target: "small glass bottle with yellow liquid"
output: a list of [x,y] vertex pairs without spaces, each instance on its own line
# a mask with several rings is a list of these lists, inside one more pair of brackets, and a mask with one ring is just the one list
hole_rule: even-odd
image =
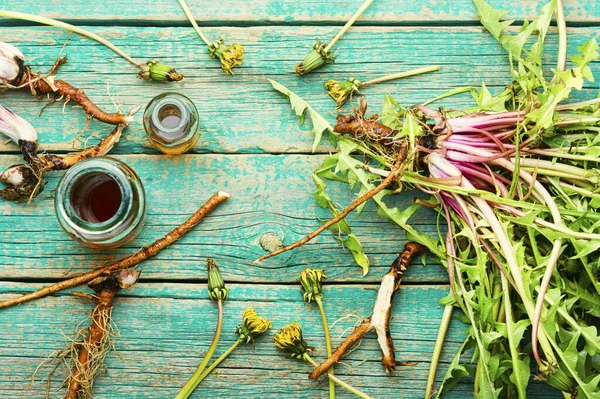
[[199,137],[199,131],[198,112],[192,101],[186,96],[176,93],[167,92],[159,95],[152,99],[144,111],[143,121],[144,127],[150,141],[151,145],[163,153],[173,155],[185,153],[195,145]]

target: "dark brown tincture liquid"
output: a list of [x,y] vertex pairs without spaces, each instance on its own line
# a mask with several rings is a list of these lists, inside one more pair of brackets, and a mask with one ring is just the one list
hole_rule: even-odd
[[103,173],[95,172],[84,175],[74,184],[70,194],[70,201],[75,211],[80,218],[91,223],[102,223],[112,218],[117,212],[121,204],[122,198],[120,187],[113,178]]

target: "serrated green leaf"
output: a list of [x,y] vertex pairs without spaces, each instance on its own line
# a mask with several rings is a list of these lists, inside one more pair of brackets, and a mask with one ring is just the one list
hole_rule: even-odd
[[515,20],[506,20],[502,21],[502,18],[507,15],[510,11],[506,10],[499,10],[492,7],[485,0],[472,0],[476,7],[479,18],[483,26],[499,41],[505,29],[512,24]]
[[300,97],[283,85],[273,80],[269,79],[269,81],[275,90],[276,90],[288,97],[290,103],[292,108],[300,120],[301,124],[304,122],[304,116],[307,109],[313,125],[312,132],[315,136],[312,149],[313,153],[320,143],[324,132],[333,132],[333,127],[329,122]]
[[[363,253],[363,248],[357,236],[351,232],[350,225],[345,218],[328,228],[335,232],[335,237],[350,251],[354,258],[356,263],[363,269],[363,276],[368,273],[370,265],[370,261],[367,255]],[[329,195],[326,191],[327,185],[315,172],[311,175],[317,189],[314,193],[314,197],[317,204],[323,208],[327,208],[330,209],[334,217],[338,216],[341,212],[337,207]]]
[[453,358],[445,375],[441,385],[436,395],[436,399],[439,399],[442,395],[450,390],[463,378],[471,374],[464,365],[460,365],[460,359],[462,355],[467,349],[473,345],[473,340],[470,335],[463,343]]
[[356,263],[363,269],[363,276],[367,274],[369,270],[370,265],[370,261],[368,257],[364,254],[362,245],[356,235],[349,233],[347,238],[342,241],[343,244],[352,254]]

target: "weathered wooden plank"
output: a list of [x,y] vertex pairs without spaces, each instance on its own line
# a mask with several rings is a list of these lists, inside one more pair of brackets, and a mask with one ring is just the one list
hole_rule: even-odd
[[[334,105],[321,85],[327,79],[346,79],[351,76],[368,79],[437,62],[443,66],[440,72],[373,86],[363,89],[374,113],[379,110],[385,93],[393,93],[402,104],[409,105],[424,101],[454,88],[486,82],[493,92],[501,90],[510,80],[504,51],[482,28],[450,27],[361,27],[348,32],[341,43],[336,63],[305,77],[297,77],[292,72],[296,63],[304,57],[315,38],[332,36],[337,27],[281,27],[207,29],[207,33],[213,38],[221,34],[230,40],[246,44],[246,59],[234,77],[224,75],[216,61],[205,56],[205,47],[191,29],[179,28],[95,27],[91,29],[107,37],[139,59],[159,58],[173,65],[187,76],[183,83],[165,84],[144,82],[136,78],[134,68],[99,44],[76,36],[70,38],[62,54],[71,56],[59,76],[86,91],[103,108],[114,110],[113,99],[125,111],[137,105],[145,104],[154,96],[164,91],[177,91],[191,97],[199,108],[202,136],[194,152],[258,153],[311,152],[312,142],[308,127],[300,127],[284,98],[272,90],[266,78],[274,78],[289,86],[332,120]],[[73,147],[70,141],[85,128],[86,122],[81,110],[68,104],[61,114],[61,105],[52,105],[38,118],[38,114],[47,101],[34,100],[25,92],[4,92],[0,101],[31,121],[39,131],[42,148],[52,151],[66,151]],[[10,41],[21,48],[35,69],[46,71],[60,53],[68,33],[44,28],[6,28],[0,29],[0,40]],[[114,151],[118,153],[156,153],[146,147],[140,112]],[[570,30],[569,50],[572,55],[579,45],[598,33],[594,29],[574,28]],[[109,129],[93,121],[81,139],[108,133]],[[472,105],[471,97],[464,95],[440,103],[457,108]],[[577,99],[596,97],[598,85],[588,84],[583,91],[572,95]],[[16,151],[16,146],[0,141],[0,151]],[[548,37],[549,55],[556,47],[556,35]],[[599,63],[594,63],[591,68],[597,73]]]
[[[301,155],[276,156],[260,155],[192,155],[177,157],[138,155],[118,156],[137,171],[143,181],[147,195],[147,222],[140,236],[126,247],[108,251],[89,250],[71,240],[60,228],[54,214],[53,191],[61,173],[48,173],[47,189],[29,205],[0,202],[0,278],[63,278],[66,272],[79,273],[131,253],[161,237],[192,214],[211,194],[221,189],[231,192],[232,197],[183,239],[143,265],[145,278],[171,279],[176,278],[196,279],[204,276],[204,259],[211,256],[218,261],[226,278],[236,281],[268,281],[273,282],[294,281],[305,267],[324,268],[334,281],[378,281],[405,242],[403,231],[377,216],[374,207],[367,207],[358,221],[352,214],[349,221],[371,258],[373,265],[367,280],[363,280],[361,269],[355,265],[350,254],[327,232],[301,248],[255,265],[251,262],[265,253],[259,243],[261,236],[268,232],[277,234],[287,244],[303,237],[321,225],[316,215],[322,218],[331,217],[326,210],[317,209],[312,196],[314,189],[310,174],[325,156]],[[439,266],[432,265],[425,268],[419,265],[407,272],[407,281],[447,281],[445,271]],[[425,209],[414,217],[416,228],[435,235],[435,212]],[[342,204],[348,204],[352,199],[346,187],[332,185],[332,197]],[[396,198],[396,204],[403,209],[410,204],[416,193],[408,192]],[[17,156],[0,156],[0,165],[10,165],[18,161]]]
[[[108,373],[100,376],[95,386],[95,398],[172,398],[192,372],[211,342],[217,308],[208,300],[204,284],[139,284],[118,297],[113,318],[122,335],[115,343],[116,353],[110,353],[106,361]],[[327,384],[315,384],[306,378],[309,368],[294,360],[286,359],[273,346],[271,336],[274,331],[295,320],[302,325],[306,341],[315,346],[314,357],[322,360],[324,351],[322,327],[317,307],[303,302],[300,286],[230,284],[230,298],[225,305],[225,318],[222,337],[216,354],[222,353],[235,339],[234,332],[246,307],[255,307],[260,314],[274,321],[272,331],[259,338],[255,345],[240,346],[202,385],[193,397],[242,397],[250,398],[281,397],[290,398],[323,397],[327,395]],[[398,360],[418,362],[414,367],[400,367],[395,375],[386,375],[380,363],[380,353],[373,335],[367,335],[358,349],[344,359],[346,366],[337,366],[336,374],[376,398],[404,397],[411,398],[423,397],[429,361],[442,311],[437,301],[447,294],[448,286],[403,286],[396,298],[391,327]],[[18,397],[28,383],[31,375],[42,360],[65,344],[65,340],[89,314],[92,306],[81,299],[63,294],[21,306],[0,311],[0,320],[3,330],[0,341],[0,397]],[[358,319],[349,315],[369,316],[376,293],[377,285],[326,285],[325,290],[325,306],[332,328],[333,344],[337,346]],[[453,320],[441,362],[438,383],[463,338],[464,324]],[[0,282],[0,300],[18,292],[34,289],[37,285]],[[559,397],[539,383],[532,383],[529,398],[550,398]],[[458,386],[448,398],[464,398],[469,396],[473,384],[468,380]],[[46,385],[38,380],[29,390],[27,397],[43,397]],[[59,370],[53,380],[56,386],[64,377],[64,372]],[[60,398],[60,391],[52,393],[51,398]],[[351,397],[340,390],[339,398]]]
[[[322,0],[312,0],[300,2],[289,0],[262,0],[245,2],[237,0],[226,0],[215,2],[204,0],[186,0],[199,24],[263,24],[268,23],[295,24],[344,23],[361,4],[363,0],[337,0],[333,2]],[[80,2],[61,1],[45,2],[0,0],[0,7],[17,11],[32,12],[51,17],[75,21],[103,23],[107,21],[111,24],[117,23],[150,24],[162,25],[185,24],[187,20],[176,1],[158,0],[151,3],[129,0],[116,0]],[[405,23],[457,22],[476,20],[475,8],[470,0],[427,0],[421,1],[397,0],[376,0],[361,18],[360,23],[394,24]],[[600,21],[600,6],[596,1],[568,0],[564,1],[566,18],[570,21],[596,23]],[[540,7],[547,1],[525,0],[489,0],[489,3],[498,8],[512,10],[511,17],[519,19],[536,17]]]

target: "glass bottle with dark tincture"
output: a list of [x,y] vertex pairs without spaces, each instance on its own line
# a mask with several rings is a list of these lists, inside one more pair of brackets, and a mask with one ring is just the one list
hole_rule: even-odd
[[57,217],[62,228],[74,239],[84,245],[95,248],[112,248],[124,245],[134,239],[142,228],[145,216],[145,198],[143,186],[137,174],[129,167],[116,159],[105,157],[100,157],[81,161],[66,172],[58,185],[55,198],[55,206]]
[[198,111],[192,101],[187,97],[177,93],[163,93],[152,99],[146,108],[144,113],[143,120],[144,128],[153,147],[166,154],[181,154],[186,152],[195,145],[199,137]]

